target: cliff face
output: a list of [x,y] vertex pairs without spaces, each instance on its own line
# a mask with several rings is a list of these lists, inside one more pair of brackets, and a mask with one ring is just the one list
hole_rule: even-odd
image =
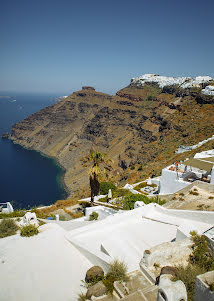
[[133,84],[119,91],[113,96],[98,92],[89,87],[85,87],[80,91],[75,92],[63,100],[32,115],[13,126],[11,132],[11,139],[16,143],[28,148],[40,151],[47,155],[58,159],[61,165],[66,169],[65,182],[69,190],[73,192],[80,192],[88,186],[88,172],[81,160],[87,155],[92,147],[107,154],[114,162],[112,175],[113,179],[120,180],[124,179],[135,180],[156,170],[161,168],[161,164],[167,164],[165,159],[159,165],[161,158],[171,160],[176,147],[181,144],[192,144],[211,136],[214,132],[214,125],[213,121],[214,115],[213,97],[202,95],[203,101],[198,101],[199,94],[176,95],[176,91],[165,91],[156,84],[150,83],[141,86]]

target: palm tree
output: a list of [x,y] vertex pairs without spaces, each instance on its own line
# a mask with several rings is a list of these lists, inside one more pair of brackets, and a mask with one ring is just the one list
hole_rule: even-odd
[[106,154],[94,150],[90,150],[90,153],[88,157],[87,155],[85,162],[87,162],[87,161],[92,163],[92,166],[89,171],[89,179],[91,191],[91,202],[95,201],[94,200],[94,196],[98,195],[100,191],[100,184],[99,180],[102,175],[102,173],[105,173],[107,177],[107,171],[110,171],[111,168],[110,163],[112,161],[106,158]]

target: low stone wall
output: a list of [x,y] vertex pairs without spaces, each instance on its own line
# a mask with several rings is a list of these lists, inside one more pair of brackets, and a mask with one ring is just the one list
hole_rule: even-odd
[[196,301],[200,301],[204,300],[209,301],[213,301],[214,299],[214,292],[210,290],[208,283],[210,284],[214,283],[214,271],[213,271],[200,275],[199,274],[196,278],[195,292],[195,296],[194,300]]
[[161,213],[170,216],[172,216],[185,219],[198,221],[199,222],[207,223],[212,225],[214,220],[214,212],[210,211],[205,211],[187,210],[168,209],[167,209],[160,206],[156,206],[156,210]]
[[[214,184],[211,184],[197,180],[186,187],[183,188],[176,192],[177,193],[183,193],[185,194],[189,192],[193,186],[197,186],[197,187],[205,190],[210,193],[214,193]],[[175,194],[175,193],[173,194],[159,195],[159,197],[161,200],[165,200],[168,201],[172,200],[172,199]]]

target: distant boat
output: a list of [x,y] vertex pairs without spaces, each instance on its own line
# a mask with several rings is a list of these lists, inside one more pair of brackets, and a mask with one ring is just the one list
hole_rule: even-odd
[[10,102],[16,102],[16,99],[15,99]]

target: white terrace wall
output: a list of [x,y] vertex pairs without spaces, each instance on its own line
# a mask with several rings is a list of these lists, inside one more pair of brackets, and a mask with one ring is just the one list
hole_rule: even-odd
[[160,193],[161,195],[166,194],[171,194],[176,192],[189,185],[191,184],[188,182],[184,182],[183,180],[179,180],[178,176],[179,178],[180,173],[177,174],[177,172],[169,170],[166,168],[167,169],[163,169],[162,172],[160,183]]
[[212,292],[206,282],[214,282],[214,271],[213,271],[203,274],[196,277],[195,293],[195,297],[194,300],[197,301],[213,301],[214,299],[214,292]]
[[156,205],[156,211],[165,215],[179,217],[177,218],[182,218],[190,220],[194,220],[196,221],[205,223],[213,225],[214,223],[214,212],[204,211],[183,210],[169,209],[164,208],[160,206]]
[[[205,190],[210,193],[214,193],[214,184],[211,184],[197,180],[189,185],[177,191],[176,193],[184,193],[184,194],[189,192],[193,186],[197,186],[197,187]],[[164,195],[159,195],[159,198],[168,201],[172,199],[173,195],[174,194],[166,194]]]

